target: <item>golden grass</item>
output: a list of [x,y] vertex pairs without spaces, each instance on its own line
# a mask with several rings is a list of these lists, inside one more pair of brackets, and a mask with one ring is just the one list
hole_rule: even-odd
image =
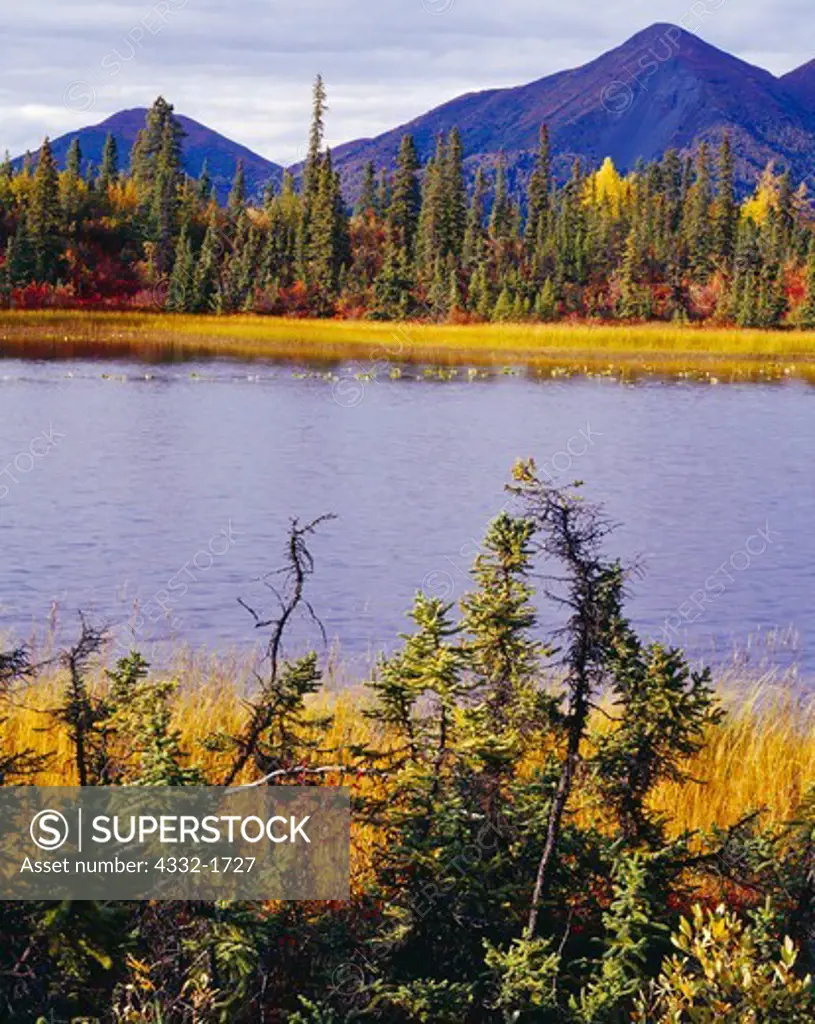
[[331,363],[349,360],[357,362],[361,371],[375,371],[377,365],[392,362],[490,366],[523,365],[542,374],[598,373],[621,376],[644,374],[703,376],[720,380],[798,376],[815,381],[815,332],[748,330],[662,324],[559,323],[555,324],[480,324],[458,325],[413,322],[387,323],[370,321],[293,319],[247,315],[225,317],[155,314],[0,311],[0,344],[5,350],[41,356],[135,356],[148,360],[216,357],[277,359]]
[[[661,785],[654,795],[653,805],[671,817],[673,832],[728,826],[755,809],[766,809],[766,821],[790,820],[807,788],[815,783],[815,701],[796,698],[782,685],[767,680],[737,689],[733,680],[723,681],[725,722],[711,731],[706,748],[685,766],[695,781]],[[175,720],[185,747],[215,781],[222,773],[223,757],[203,749],[203,740],[214,731],[238,732],[246,711],[243,700],[252,683],[246,662],[240,659],[199,659],[182,655],[171,675],[181,680],[174,702]],[[55,754],[50,767],[35,779],[39,785],[75,785],[68,735],[44,713],[58,703],[60,676],[47,672],[17,692],[0,729],[0,739],[6,752],[25,750]],[[331,688],[314,700],[314,714],[333,713],[333,722],[324,746],[337,752],[327,756],[336,761],[348,760],[342,755],[353,743],[381,743],[381,736],[374,737],[372,724],[360,712],[367,698],[361,688]],[[100,678],[93,685],[104,686]]]
[[815,784],[815,701],[795,699],[787,691],[757,686],[746,700],[730,695],[724,700],[728,715],[721,726],[711,730],[707,745],[687,766],[689,774],[699,783],[663,784],[655,795],[655,804],[671,817],[676,831],[729,826],[756,809],[766,809],[767,820],[775,822],[790,820],[794,815],[806,790]]

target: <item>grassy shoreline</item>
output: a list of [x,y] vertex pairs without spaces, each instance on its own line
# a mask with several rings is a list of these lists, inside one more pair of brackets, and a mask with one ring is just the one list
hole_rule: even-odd
[[[704,748],[684,763],[690,780],[660,783],[654,794],[653,805],[672,819],[671,834],[728,826],[760,807],[770,823],[790,819],[815,775],[815,698],[794,694],[784,680],[772,675],[744,678],[729,669],[716,681],[719,700],[726,713],[723,723],[711,730]],[[238,734],[247,717],[245,699],[252,689],[252,660],[236,655],[200,659],[180,651],[177,663],[167,670],[150,673],[153,679],[176,679],[178,687],[171,701],[172,719],[184,750],[214,776],[218,775],[219,755],[206,747],[206,738],[219,729]],[[63,673],[52,668],[17,690],[14,700],[4,711],[0,737],[7,750],[53,756],[51,762],[30,781],[47,787],[76,785],[69,731],[46,713],[61,703],[65,682]],[[363,713],[372,698],[360,679],[352,684],[350,676],[340,670],[338,685],[331,685],[308,701],[311,715],[334,717],[324,741],[340,763],[355,745],[367,746],[383,739]],[[96,696],[108,692],[110,683],[100,668],[89,681]],[[597,711],[591,727],[600,731],[608,727],[608,717]],[[250,770],[241,781],[250,781],[254,776]],[[329,670],[329,680],[338,670]]]
[[781,379],[794,376],[815,382],[815,332],[772,331],[655,324],[570,323],[540,324],[517,323],[452,325],[411,322],[293,319],[247,315],[225,317],[70,311],[0,311],[0,349],[6,354],[33,355],[38,358],[127,357],[155,361],[200,358],[264,359],[329,363],[356,361],[361,372],[370,372],[383,363],[418,363],[491,366],[523,365],[544,375],[576,374],[698,376],[726,379]]

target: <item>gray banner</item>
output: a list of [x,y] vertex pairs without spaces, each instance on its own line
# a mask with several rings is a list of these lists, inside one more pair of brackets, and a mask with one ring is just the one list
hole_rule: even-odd
[[347,788],[264,786],[246,789],[138,787],[0,787],[0,899],[113,899],[218,900],[222,899],[345,900],[349,897],[350,851],[350,802]]

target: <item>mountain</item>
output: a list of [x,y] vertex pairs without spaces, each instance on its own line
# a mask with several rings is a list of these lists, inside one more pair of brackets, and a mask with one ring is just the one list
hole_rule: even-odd
[[[197,178],[206,159],[220,202],[225,201],[231,187],[238,161],[243,160],[249,197],[260,197],[269,179],[279,186],[283,172],[283,168],[188,117],[176,115],[186,134],[183,143],[183,167],[190,176]],[[75,138],[79,139],[84,164],[99,165],[106,136],[110,132],[118,143],[120,167],[126,167],[139,130],[144,127],[147,110],[142,107],[118,112],[97,125],[64,135],[51,142],[57,162],[63,167],[69,147]],[[14,163],[21,164],[22,157]]]
[[781,77],[781,81],[803,107],[811,112],[815,112],[815,60],[813,60]]
[[[576,157],[593,167],[609,155],[621,171],[630,171],[639,160],[650,161],[673,147],[685,155],[694,153],[704,140],[715,149],[727,132],[735,153],[737,183],[743,191],[750,189],[769,161],[790,169],[797,182],[811,178],[810,193],[815,193],[815,60],[779,78],[723,51],[673,24],[655,24],[589,63],[521,86],[467,93],[383,134],[342,144],[332,153],[349,203],[356,200],[368,160],[380,168],[393,166],[403,134],[412,132],[422,161],[432,156],[438,134],[459,127],[470,179],[479,165],[490,169],[503,151],[511,190],[521,190],[534,164],[540,125],[549,125],[555,174],[563,181]],[[228,194],[239,158],[244,161],[249,196],[259,198],[267,181],[280,182],[283,168],[187,117],[178,116],[185,131],[184,162],[187,172],[197,178],[205,158],[222,203]],[[62,136],[52,144],[61,165],[72,140],[78,136],[85,160],[98,165],[107,131],[116,135],[123,167],[147,112],[142,108],[119,112],[98,125]]]
[[595,165],[610,155],[620,170],[630,170],[639,159],[652,160],[672,147],[689,154],[704,140],[716,147],[726,132],[731,136],[737,159],[737,176],[742,187],[750,186],[770,159],[789,167],[800,180],[811,174],[815,149],[815,62],[780,79],[709,44],[693,34],[669,24],[656,24],[584,66],[554,74],[522,86],[466,94],[374,139],[361,139],[338,147],[333,154],[350,195],[357,191],[365,164],[371,159],[378,167],[392,165],[402,134],[412,132],[423,160],[431,156],[438,133],[459,127],[470,170],[477,163],[491,165],[503,150],[511,173],[524,178],[530,169],[541,123],[549,124],[557,174],[563,178],[575,156]]

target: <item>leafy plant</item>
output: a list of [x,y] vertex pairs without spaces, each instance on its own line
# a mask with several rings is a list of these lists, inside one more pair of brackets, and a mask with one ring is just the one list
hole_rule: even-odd
[[708,910],[696,905],[690,919],[683,918],[673,942],[679,952],[667,960],[659,977],[638,1002],[635,1019],[643,1024],[668,1024],[680,1020],[703,1024],[757,1024],[761,1021],[782,1021],[797,1024],[812,1021],[815,1014],[815,994],[811,976],[801,977],[794,972],[799,953],[789,936],[777,944],[774,958],[763,956],[766,937],[759,917],[747,924],[723,905]]

